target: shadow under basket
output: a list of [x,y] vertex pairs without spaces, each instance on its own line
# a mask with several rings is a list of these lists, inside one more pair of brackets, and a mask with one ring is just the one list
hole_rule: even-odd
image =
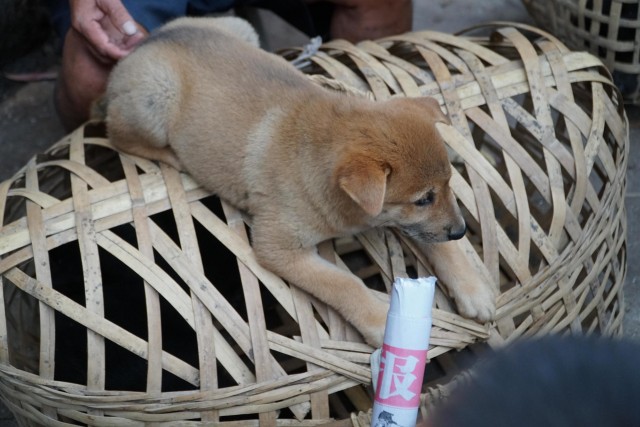
[[[250,246],[250,228],[242,214],[200,188],[193,180],[169,167],[114,151],[101,123],[89,123],[29,162],[17,175],[0,186],[0,396],[22,425],[76,425],[107,426],[161,425],[298,426],[359,423],[356,414],[371,408],[369,355],[372,349],[333,311],[259,266]],[[337,90],[366,93],[380,101],[393,96],[432,96],[439,100],[456,130],[446,136],[454,169],[451,185],[465,214],[469,231],[461,242],[471,260],[482,267],[500,289],[495,322],[483,325],[459,316],[444,286],[436,291],[423,409],[438,402],[430,386],[450,383],[452,374],[476,345],[500,346],[519,337],[553,333],[620,335],[623,311],[622,288],[626,267],[624,192],[628,145],[627,123],[620,95],[600,61],[588,53],[572,52],[540,31],[528,28],[485,26],[459,37],[435,32],[419,32],[353,45],[343,41],[329,42],[308,58],[303,71]],[[387,292],[396,276],[429,276],[431,265],[412,243],[390,229],[378,229],[320,244],[319,251],[326,259],[352,271],[374,290]],[[296,58],[303,49],[291,49],[281,53],[286,59]]]

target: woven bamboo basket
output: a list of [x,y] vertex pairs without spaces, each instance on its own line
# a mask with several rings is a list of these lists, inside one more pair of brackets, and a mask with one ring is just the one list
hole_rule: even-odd
[[[132,426],[136,425],[307,426],[322,424],[364,425],[371,403],[369,346],[333,311],[259,266],[252,253],[247,223],[241,213],[200,188],[194,181],[170,167],[115,152],[99,123],[89,123],[63,139],[0,186],[0,396],[22,425]],[[500,286],[496,321],[484,326],[459,316],[443,287],[436,294],[424,408],[436,405],[461,357],[480,343],[497,346],[523,336],[552,333],[583,333],[620,334],[623,311],[622,289],[626,263],[624,194],[628,144],[627,123],[619,93],[599,59],[585,52],[571,52],[553,38],[526,27],[487,26],[461,37],[426,31],[352,45],[343,41],[330,41],[309,57],[303,69],[338,90],[367,93],[379,100],[394,96],[433,96],[441,102],[456,129],[446,136],[455,169],[451,183],[466,216],[470,231],[462,242],[469,256]],[[375,290],[387,291],[395,276],[428,276],[432,267],[412,243],[390,229],[378,229],[321,244],[318,251],[327,259],[353,271]],[[287,59],[297,57],[301,48],[282,52]]]
[[562,40],[566,45],[575,50],[586,50],[600,57],[613,75],[613,80],[621,91],[626,102],[636,104],[640,101],[640,39],[640,0],[602,0],[598,1],[576,0],[522,0],[536,23]]

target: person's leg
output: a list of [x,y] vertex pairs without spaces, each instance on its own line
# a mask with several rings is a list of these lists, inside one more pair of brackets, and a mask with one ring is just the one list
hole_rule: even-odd
[[410,31],[412,24],[412,0],[237,0],[237,5],[256,7],[270,10],[290,24],[311,37],[320,36],[326,41],[335,38],[340,38],[355,42],[367,39],[374,39]]
[[89,118],[89,113],[92,102],[104,92],[108,76],[114,63],[105,63],[98,60],[88,47],[84,39],[78,32],[71,28],[67,31],[64,42],[62,61],[62,66],[59,73],[54,95],[54,103],[60,120],[65,129],[69,131],[76,128]]
[[330,29],[332,37],[344,39],[354,42],[365,40],[372,40],[410,31],[412,26],[412,0],[332,0],[335,6],[331,19]]

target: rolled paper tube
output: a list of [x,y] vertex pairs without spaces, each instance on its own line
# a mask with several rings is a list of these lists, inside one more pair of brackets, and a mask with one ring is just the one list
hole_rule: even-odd
[[382,348],[375,351],[371,360],[375,397],[372,415],[372,427],[395,425],[405,427],[415,426],[420,402],[420,397],[432,322],[431,314],[436,282],[436,277],[414,279],[399,278],[394,282]]

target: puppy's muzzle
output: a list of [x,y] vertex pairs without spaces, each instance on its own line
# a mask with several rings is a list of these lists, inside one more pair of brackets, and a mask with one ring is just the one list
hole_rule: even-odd
[[447,236],[449,240],[458,240],[462,238],[465,234],[467,229],[466,224],[467,223],[463,223],[461,227],[453,227],[448,230],[448,236]]

